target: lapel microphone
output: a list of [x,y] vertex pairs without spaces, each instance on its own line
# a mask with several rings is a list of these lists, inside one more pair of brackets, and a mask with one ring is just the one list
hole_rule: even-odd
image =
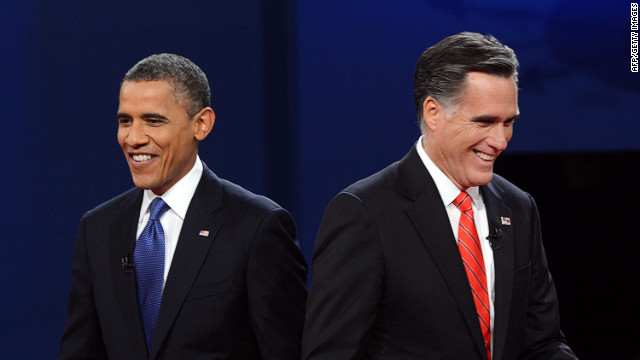
[[131,258],[131,254],[130,252],[125,255],[125,256],[121,258],[121,266],[124,271],[128,273],[133,271],[134,269],[133,259]]
[[502,244],[503,233],[501,225],[497,222],[492,220],[490,223],[489,235],[485,238],[490,241],[490,245],[493,250],[497,250],[501,248]]

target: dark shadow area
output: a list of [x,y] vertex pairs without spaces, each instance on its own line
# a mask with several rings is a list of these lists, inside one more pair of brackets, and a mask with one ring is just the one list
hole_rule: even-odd
[[634,213],[640,180],[639,151],[630,152],[539,154],[504,154],[496,165],[496,171],[532,195],[537,202],[541,216],[543,237],[550,267],[555,280],[561,307],[561,320],[564,332],[577,355],[582,359],[640,359],[637,342],[638,336],[637,286],[640,273],[637,260],[640,247],[637,217]]

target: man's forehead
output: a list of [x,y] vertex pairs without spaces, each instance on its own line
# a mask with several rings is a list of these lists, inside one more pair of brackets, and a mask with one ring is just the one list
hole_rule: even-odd
[[506,75],[494,74],[478,71],[470,71],[465,74],[462,83],[463,88],[468,86],[472,82],[484,81],[488,79],[501,79],[508,80],[512,81],[517,91],[517,84],[514,75]]
[[489,92],[498,92],[502,93],[506,91],[513,94],[517,97],[518,89],[515,80],[513,76],[504,76],[478,72],[468,72],[462,83],[461,94],[463,99],[469,95],[480,95]]
[[[507,76],[502,76],[476,72],[469,74],[464,83],[465,85],[461,93],[460,100],[456,110],[461,110],[474,117],[492,117],[510,119],[514,119],[519,115],[518,100],[518,91],[513,77]],[[499,111],[499,114],[494,112]]]
[[161,80],[126,80],[122,82],[120,89],[121,92],[126,89],[139,89],[160,88],[167,89],[173,92],[175,89],[172,83],[167,80],[159,79]]
[[127,81],[122,84],[119,97],[120,103],[124,101],[137,102],[148,101],[152,102],[155,101],[160,102],[173,101],[179,105],[175,90],[169,82],[162,80],[157,81]]
[[134,91],[161,91],[168,95],[170,95],[173,102],[187,111],[191,103],[184,91],[180,91],[180,87],[176,86],[173,81],[161,79],[162,80],[129,80],[123,81],[120,91],[120,96],[122,101],[123,91],[131,90]]

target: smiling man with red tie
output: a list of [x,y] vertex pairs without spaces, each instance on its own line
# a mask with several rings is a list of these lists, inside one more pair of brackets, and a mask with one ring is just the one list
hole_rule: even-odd
[[493,37],[474,33],[461,33],[449,37],[426,50],[419,59],[414,74],[414,92],[418,120],[422,135],[404,158],[379,172],[346,188],[331,201],[324,215],[317,238],[312,259],[313,277],[310,289],[303,340],[303,359],[400,359],[459,360],[576,359],[560,330],[557,297],[542,245],[538,212],[532,197],[493,172],[493,164],[512,138],[514,123],[519,114],[517,99],[517,59],[513,51]]

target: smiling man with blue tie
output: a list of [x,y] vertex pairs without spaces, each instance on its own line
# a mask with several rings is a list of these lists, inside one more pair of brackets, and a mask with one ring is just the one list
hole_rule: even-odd
[[75,249],[67,323],[61,342],[61,359],[299,359],[306,294],[306,264],[298,245],[295,224],[288,212],[272,201],[217,177],[198,157],[198,145],[212,130],[216,116],[210,106],[209,84],[203,72],[187,58],[171,54],[159,54],[143,59],[127,72],[121,86],[118,114],[118,139],[130,169],[135,187],[88,212],[82,219]]

